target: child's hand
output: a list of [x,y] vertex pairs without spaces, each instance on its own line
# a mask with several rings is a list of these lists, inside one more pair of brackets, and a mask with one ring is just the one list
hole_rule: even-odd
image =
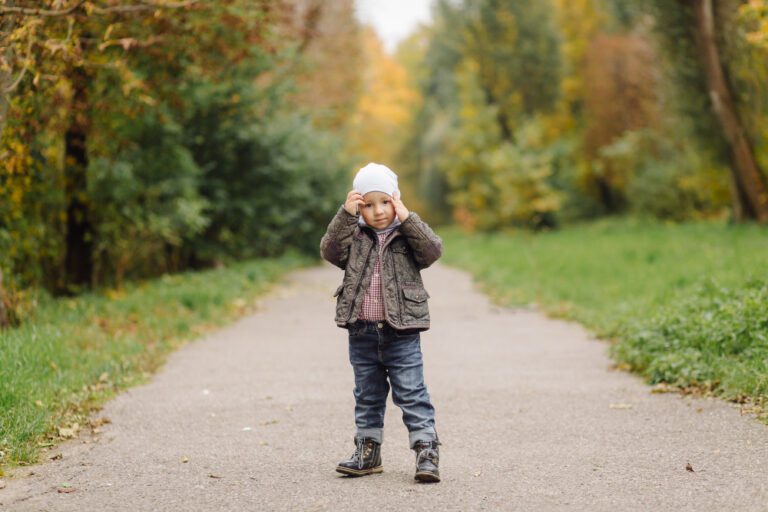
[[400,222],[404,222],[409,216],[409,212],[400,198],[398,191],[393,191],[392,198],[393,196],[393,205],[395,209],[395,212]]
[[359,215],[358,208],[360,205],[364,206],[365,204],[363,197],[358,190],[352,190],[348,193],[346,201],[344,205],[345,210],[352,215]]

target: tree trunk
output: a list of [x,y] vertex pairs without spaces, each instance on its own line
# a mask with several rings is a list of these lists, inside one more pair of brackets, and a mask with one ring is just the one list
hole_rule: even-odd
[[0,269],[0,329],[9,326],[9,320],[8,315],[6,309],[5,299],[5,295],[2,284],[3,275],[2,273],[2,269]]
[[500,105],[497,101],[489,87],[481,86],[481,88],[484,94],[487,106],[497,106],[497,122],[501,131],[502,139],[505,141],[513,142],[513,135],[509,128],[507,116],[503,112]]
[[744,221],[748,216],[744,210],[747,200],[741,189],[734,173],[732,171],[729,175],[730,189],[733,212],[733,220],[740,223]]
[[713,107],[732,154],[732,163],[730,167],[737,190],[733,193],[734,201],[743,196],[747,202],[734,210],[738,213],[751,214],[761,223],[768,223],[768,192],[740,118],[727,82],[724,75],[715,37],[714,17],[712,0],[687,0],[693,7],[695,24],[694,35],[701,62],[706,76],[709,95]]
[[[10,70],[0,65],[0,135],[4,129],[6,122],[6,117],[9,104],[9,100],[10,92],[5,92],[11,87],[13,79],[12,68]],[[8,14],[2,18],[0,25],[0,40],[6,41],[8,36],[16,26],[19,17]],[[3,50],[2,58],[8,63],[12,62],[12,53],[10,47],[6,46]],[[15,7],[15,2],[11,1],[4,5],[8,7]]]
[[71,293],[83,286],[89,286],[93,269],[92,240],[88,203],[85,197],[87,186],[87,164],[86,137],[88,121],[87,103],[88,77],[83,67],[76,67],[71,74],[71,80],[74,91],[73,102],[71,110],[71,123],[65,135],[65,165],[67,210],[65,248],[65,293]]

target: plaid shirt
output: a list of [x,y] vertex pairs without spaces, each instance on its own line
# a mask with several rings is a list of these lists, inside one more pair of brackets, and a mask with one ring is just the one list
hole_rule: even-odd
[[387,237],[393,231],[377,234],[379,240],[378,249],[378,257],[369,286],[365,294],[359,318],[364,320],[373,321],[385,320],[385,315],[384,302],[381,284],[380,267],[380,262],[384,243]]

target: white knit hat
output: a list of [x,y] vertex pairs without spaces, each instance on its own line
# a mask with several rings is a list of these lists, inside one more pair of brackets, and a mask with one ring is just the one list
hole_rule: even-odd
[[363,195],[375,191],[382,192],[391,196],[396,190],[399,197],[400,193],[398,186],[398,176],[390,169],[387,166],[375,163],[368,163],[358,171],[353,181],[353,189],[357,190]]

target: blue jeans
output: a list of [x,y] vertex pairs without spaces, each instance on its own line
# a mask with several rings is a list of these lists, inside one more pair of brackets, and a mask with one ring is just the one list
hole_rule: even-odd
[[411,448],[419,441],[432,441],[437,439],[434,426],[434,411],[424,381],[419,331],[397,331],[385,322],[358,321],[349,326],[349,355],[355,378],[355,421],[357,428],[356,437],[368,437],[382,443],[386,401],[391,384],[393,402],[402,410],[403,420],[409,432],[409,441]]

